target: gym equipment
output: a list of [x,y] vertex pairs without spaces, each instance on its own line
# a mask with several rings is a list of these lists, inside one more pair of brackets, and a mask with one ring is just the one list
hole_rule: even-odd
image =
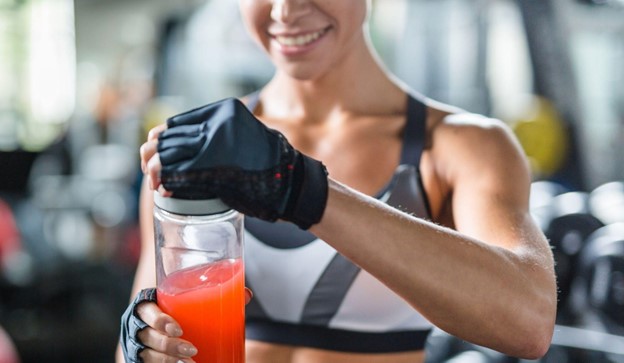
[[587,243],[579,258],[580,271],[575,280],[575,307],[582,316],[584,324],[596,325],[610,333],[624,335],[624,223],[613,223],[597,230],[588,237]]
[[588,194],[584,192],[567,192],[554,197],[551,204],[552,208],[552,218],[544,232],[552,247],[555,261],[555,270],[557,277],[559,289],[558,312],[561,322],[566,322],[568,310],[566,305],[577,266],[578,255],[585,243],[585,239],[604,224],[590,213],[588,207]]
[[434,328],[429,337],[425,349],[426,363],[438,363],[442,362],[451,363],[517,363],[517,358],[510,357],[494,350],[470,343],[460,339],[445,332],[438,328]]
[[567,131],[564,124],[556,110],[549,100],[539,97],[535,97],[533,108],[526,117],[513,123],[512,128],[530,161],[534,173],[540,176],[551,176],[561,168],[565,160],[568,149],[568,140]]
[[562,347],[597,351],[605,353],[621,355],[624,360],[624,337],[617,335],[585,329],[574,327],[560,325],[556,325],[555,328],[552,343],[554,345]]
[[553,106],[558,112],[558,116],[565,126],[567,143],[565,157],[552,177],[563,181],[572,188],[579,190],[584,190],[586,175],[580,153],[579,130],[580,100],[575,83],[574,69],[568,48],[570,42],[568,38],[570,34],[559,19],[561,2],[553,0],[530,1],[514,0],[522,15],[533,73],[533,92],[551,101]]
[[568,191],[566,188],[560,184],[550,181],[543,180],[539,181],[536,181],[531,184],[531,189],[529,205],[531,214],[534,219],[542,231],[545,231],[553,217],[554,211],[553,204],[553,200],[556,196]]
[[609,224],[619,222],[624,222],[624,182],[620,181],[615,181],[603,184],[596,188],[590,193],[589,200],[589,208],[592,213],[605,224]]

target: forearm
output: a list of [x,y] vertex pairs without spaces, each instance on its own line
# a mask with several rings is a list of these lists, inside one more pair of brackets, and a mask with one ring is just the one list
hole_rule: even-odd
[[[140,220],[141,242],[141,254],[138,262],[130,295],[130,302],[142,289],[156,286],[155,259],[155,251],[152,214],[153,204],[152,192],[145,181],[142,186],[140,198],[140,209],[139,216]],[[120,344],[118,345],[115,355],[115,363],[125,363]]]
[[546,266],[540,266],[534,254],[528,255],[482,242],[451,230],[407,215],[334,182],[330,182],[328,204],[321,223],[313,227],[312,231],[354,262],[372,274],[404,298],[438,327],[461,338],[518,356],[531,356],[542,348],[518,344],[518,337],[547,336],[535,342],[548,339],[554,318],[553,307],[555,301],[552,271]]

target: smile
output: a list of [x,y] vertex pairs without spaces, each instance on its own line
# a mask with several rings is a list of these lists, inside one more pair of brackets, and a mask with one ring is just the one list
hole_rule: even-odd
[[288,47],[299,47],[307,45],[313,42],[318,39],[327,32],[329,28],[327,28],[311,33],[293,36],[281,35],[276,35],[274,38],[280,45]]

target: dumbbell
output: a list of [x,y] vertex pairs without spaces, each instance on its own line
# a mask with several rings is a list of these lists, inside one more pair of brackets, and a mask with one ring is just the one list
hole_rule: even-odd
[[530,190],[530,198],[529,202],[530,212],[532,216],[542,231],[545,231],[552,218],[554,213],[553,200],[556,196],[562,194],[567,191],[565,187],[555,182],[545,180],[541,180],[531,183]]
[[590,235],[586,245],[579,257],[579,274],[575,282],[575,289],[579,289],[580,293],[574,295],[581,300],[575,304],[588,321],[599,321],[608,333],[624,335],[624,223],[614,223],[601,228]]
[[518,363],[518,359],[485,347],[473,344],[460,339],[445,332],[438,328],[434,328],[427,341],[426,350],[426,363],[437,363],[441,362],[450,363]]
[[590,213],[588,207],[588,193],[582,192],[567,192],[554,197],[551,205],[552,209],[552,216],[545,230],[545,234],[552,248],[555,261],[555,270],[557,278],[559,291],[558,308],[560,319],[567,319],[568,310],[566,305],[574,275],[577,268],[577,259],[587,237],[599,228],[603,227],[603,223]]
[[599,186],[592,191],[589,196],[589,207],[591,212],[605,224],[609,224],[619,222],[624,222],[624,182],[618,181],[613,181]]

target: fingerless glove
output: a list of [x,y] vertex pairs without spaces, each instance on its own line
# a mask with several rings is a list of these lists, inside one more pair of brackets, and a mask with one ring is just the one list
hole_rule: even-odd
[[167,120],[168,128],[159,135],[158,150],[162,166],[161,173],[161,184],[177,198],[196,199],[219,198],[231,207],[247,215],[269,221],[281,219],[295,223],[302,229],[307,229],[321,220],[327,202],[328,186],[327,171],[322,163],[303,154],[292,147],[281,133],[266,127],[238,100],[230,98],[177,115]]
[[156,288],[143,289],[128,307],[122,316],[121,321],[120,343],[126,363],[142,363],[143,361],[139,354],[146,348],[139,340],[137,336],[138,333],[148,325],[140,319],[136,312],[136,306],[143,302],[156,302]]

